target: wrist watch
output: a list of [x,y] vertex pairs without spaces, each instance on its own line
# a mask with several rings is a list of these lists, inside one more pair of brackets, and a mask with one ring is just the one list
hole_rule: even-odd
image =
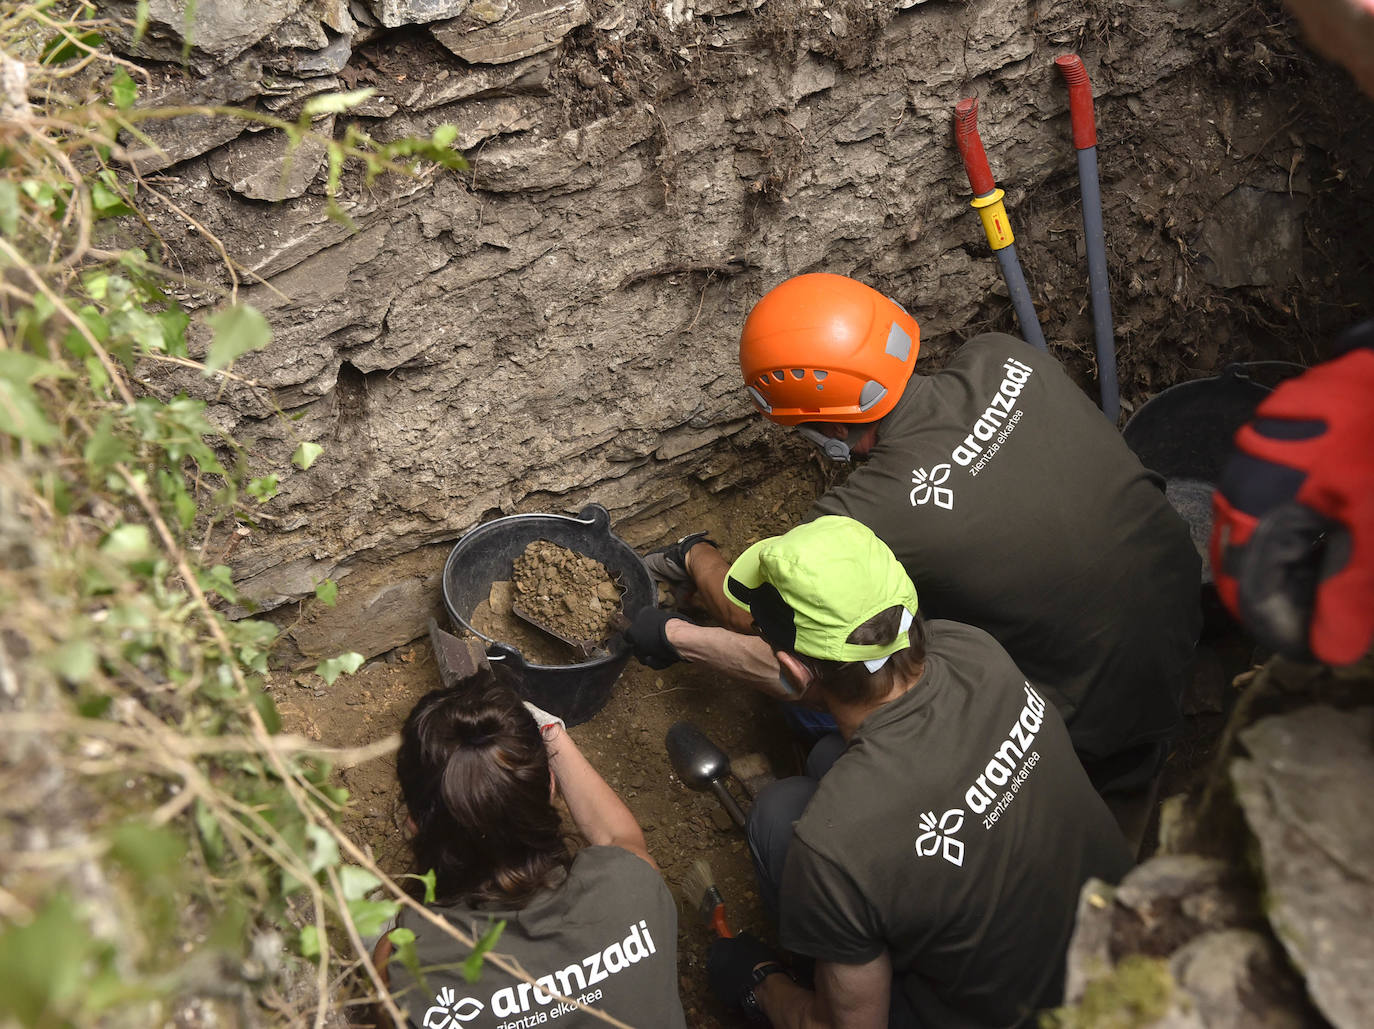
[[791,973],[781,964],[775,961],[771,961],[759,965],[752,971],[750,984],[746,989],[740,999],[740,1005],[746,1015],[751,1021],[758,1022],[768,1021],[766,1016],[755,994],[755,987],[770,975],[780,973],[792,978]]

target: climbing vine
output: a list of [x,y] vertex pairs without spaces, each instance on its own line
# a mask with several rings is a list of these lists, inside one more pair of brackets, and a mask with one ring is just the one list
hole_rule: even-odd
[[[33,0],[0,13],[0,773],[6,781],[0,874],[0,1019],[31,1025],[87,1024],[119,1015],[159,1025],[187,1006],[226,1005],[251,1020],[322,1024],[346,980],[368,981],[397,1022],[401,1015],[366,961],[366,940],[379,934],[408,898],[336,824],[348,796],[330,777],[335,766],[383,754],[394,744],[337,752],[280,733],[280,720],[263,683],[277,629],[267,621],[239,615],[249,606],[207,544],[217,527],[250,526],[277,489],[276,474],[248,475],[244,449],[208,418],[206,402],[184,394],[156,397],[139,388],[136,370],[153,361],[193,367],[208,379],[248,381],[234,371],[236,359],[271,344],[271,326],[235,294],[242,272],[222,250],[232,284],[206,314],[177,302],[165,247],[143,205],[156,188],[139,176],[126,147],[154,145],[145,129],[152,120],[187,116],[247,119],[326,148],[328,210],[346,222],[336,200],[345,166],[358,165],[366,176],[436,174],[464,166],[450,125],[425,138],[378,144],[352,125],[319,137],[311,125],[367,99],[368,90],[313,97],[292,121],[228,107],[141,107],[142,70],[105,49],[110,23],[91,4]],[[315,671],[328,683],[360,667],[362,656],[352,652],[321,662]],[[318,444],[298,439],[291,461],[304,471],[322,454]],[[146,0],[122,29],[137,38],[147,20]],[[398,930],[393,939],[401,960],[414,960],[410,941]],[[337,587],[325,580],[315,595],[332,604]],[[453,933],[481,958],[484,944]]]

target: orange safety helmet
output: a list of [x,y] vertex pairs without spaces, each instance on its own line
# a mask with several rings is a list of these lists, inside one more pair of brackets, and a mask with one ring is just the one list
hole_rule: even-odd
[[790,426],[806,422],[868,423],[880,419],[895,407],[913,370],[919,349],[919,325],[901,306],[867,285],[838,274],[810,273],[788,279],[765,294],[752,309],[742,330],[739,355],[744,381],[754,403],[771,421]]

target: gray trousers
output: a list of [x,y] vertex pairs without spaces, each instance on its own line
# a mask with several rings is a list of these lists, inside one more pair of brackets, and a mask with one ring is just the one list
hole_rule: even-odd
[[[760,894],[768,913],[776,924],[782,900],[781,891],[782,875],[793,834],[793,827],[817,790],[821,778],[844,752],[846,744],[837,732],[822,737],[814,746],[807,757],[804,775],[780,780],[764,788],[755,799],[748,815],[746,829]],[[908,1002],[899,979],[894,977],[889,1008],[889,1029],[917,1029],[919,1024]]]

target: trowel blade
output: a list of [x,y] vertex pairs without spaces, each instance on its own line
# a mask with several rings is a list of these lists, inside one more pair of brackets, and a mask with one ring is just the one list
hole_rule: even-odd
[[484,649],[480,641],[464,640],[445,631],[431,618],[428,623],[429,635],[437,664],[441,686],[445,688],[455,688],[466,684],[482,671],[490,668]]
[[671,766],[681,781],[692,789],[701,790],[709,789],[713,783],[730,774],[730,765],[728,757],[698,726],[689,721],[679,721],[669,728],[665,743]]

